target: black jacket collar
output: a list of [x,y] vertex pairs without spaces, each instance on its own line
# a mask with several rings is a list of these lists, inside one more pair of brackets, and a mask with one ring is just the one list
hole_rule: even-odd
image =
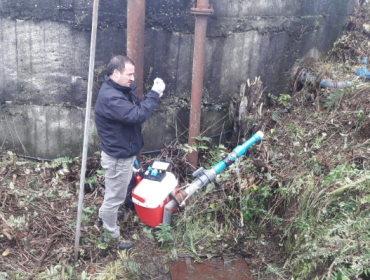
[[106,82],[112,87],[121,92],[125,94],[129,94],[131,91],[132,93],[137,89],[137,85],[135,83],[131,83],[130,86],[131,87],[122,86],[113,81],[108,75],[105,75],[104,80]]

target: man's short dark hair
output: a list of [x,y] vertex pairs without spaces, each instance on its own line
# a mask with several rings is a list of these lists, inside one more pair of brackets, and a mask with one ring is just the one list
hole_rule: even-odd
[[128,63],[134,65],[135,65],[133,61],[129,57],[120,55],[118,55],[112,57],[107,66],[107,75],[110,76],[112,75],[115,69],[122,73],[125,68],[125,64]]

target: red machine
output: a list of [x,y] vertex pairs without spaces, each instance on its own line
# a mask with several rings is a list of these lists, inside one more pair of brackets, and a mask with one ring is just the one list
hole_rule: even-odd
[[170,195],[171,191],[175,196],[178,185],[178,181],[173,173],[166,171],[170,164],[171,163],[155,160],[152,165],[143,175],[142,180],[138,180],[139,184],[132,190],[132,200],[139,218],[141,220],[151,227],[155,227],[162,223],[163,218],[164,206],[171,200]]

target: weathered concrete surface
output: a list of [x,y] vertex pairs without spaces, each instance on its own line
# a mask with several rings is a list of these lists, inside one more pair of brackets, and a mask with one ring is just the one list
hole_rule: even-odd
[[85,99],[87,84],[89,53],[88,37],[79,33],[65,25],[50,21],[37,22],[30,20],[14,20],[0,17],[0,81],[1,102],[12,101],[21,104],[35,104],[39,105],[62,104],[67,103],[76,106],[86,103]]
[[[85,108],[77,107],[69,107],[52,105],[50,106],[28,105],[15,105],[8,102],[0,107],[1,123],[2,128],[0,131],[0,147],[7,149],[14,150],[20,154],[52,159],[58,157],[62,157],[66,156],[73,157],[78,156],[82,151],[82,138],[84,131],[84,124]],[[187,136],[184,132],[188,126],[188,110],[170,110],[166,112],[156,114],[147,121],[143,126],[143,132],[145,140],[145,150],[150,151],[157,150],[159,146],[155,139],[161,139],[160,148],[164,147],[167,144],[174,144],[177,137],[185,142]],[[224,132],[228,129],[228,119],[226,113],[220,110],[214,110],[204,112],[201,129],[209,136],[217,134],[221,131]],[[99,142],[99,138],[97,134],[94,119],[94,113],[92,112],[90,125],[89,152],[91,154],[98,150],[97,146]]]
[[[2,118],[1,122],[2,128],[0,131],[0,137],[2,146],[8,149],[16,150],[19,154],[42,157],[43,158],[51,158],[67,156],[79,156],[78,152],[82,152],[82,141],[80,140],[84,132],[84,120],[85,108],[75,107],[68,108],[60,106],[19,105],[5,104],[0,110]],[[91,134],[90,143],[91,149],[96,149],[96,137]],[[91,123],[91,130],[93,135],[95,128],[93,120]],[[13,148],[18,146],[18,150]]]
[[[86,95],[92,8],[93,0],[0,0],[0,102],[2,107],[0,123],[0,142],[10,144],[7,122],[14,115],[18,115],[14,123],[19,136],[10,141],[12,146],[20,147],[20,143],[29,141],[28,154],[40,157],[77,154],[82,138],[84,118],[82,111],[86,101]],[[328,50],[339,35],[348,16],[353,10],[356,0],[270,0],[252,1],[230,0],[209,1],[214,5],[215,13],[208,21],[203,104],[205,111],[219,110],[223,113],[231,96],[239,91],[240,83],[259,75],[266,86],[266,91],[277,94],[289,91],[290,78],[298,62],[308,56],[318,57],[320,53]],[[193,0],[147,0],[145,59],[145,76],[151,75],[147,80],[148,88],[155,77],[162,77],[167,85],[163,102],[145,127],[146,142],[145,150],[159,149],[174,138],[179,121],[173,116],[180,113],[183,124],[187,126],[191,82],[194,18],[189,12]],[[113,54],[124,54],[126,47],[126,0],[101,0],[100,4],[95,69],[94,102],[98,92],[106,64]],[[44,122],[33,113],[38,111],[54,124]],[[63,134],[55,133],[55,122]],[[55,107],[62,113],[55,114]],[[19,114],[20,107],[24,113]],[[39,139],[47,139],[45,143]],[[35,134],[30,136],[33,129]]]

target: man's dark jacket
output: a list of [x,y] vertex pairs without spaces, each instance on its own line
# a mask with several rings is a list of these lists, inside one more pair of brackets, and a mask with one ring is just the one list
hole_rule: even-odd
[[98,133],[101,140],[99,147],[110,156],[118,158],[127,158],[138,154],[144,144],[141,132],[141,124],[145,122],[152,114],[159,101],[159,94],[152,90],[147,93],[143,99],[139,99],[134,93],[137,87],[133,82],[129,87],[121,86],[113,81],[106,74],[105,80],[99,92],[95,107],[95,121]]

